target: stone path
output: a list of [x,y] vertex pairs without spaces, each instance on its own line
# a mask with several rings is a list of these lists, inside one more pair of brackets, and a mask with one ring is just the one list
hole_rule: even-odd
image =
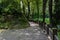
[[0,40],[48,40],[47,36],[43,33],[42,34],[42,30],[38,27],[39,25],[35,23],[31,22],[29,22],[31,27],[25,29],[21,29],[15,30],[16,29],[12,30],[7,30],[3,32],[0,33]]

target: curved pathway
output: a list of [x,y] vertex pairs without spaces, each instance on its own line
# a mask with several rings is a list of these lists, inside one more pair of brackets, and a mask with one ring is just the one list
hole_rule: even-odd
[[42,30],[38,27],[39,25],[33,22],[29,22],[31,27],[25,29],[21,29],[15,30],[16,29],[12,30],[7,30],[3,32],[0,33],[0,40],[48,40],[47,36],[43,33],[42,34]]

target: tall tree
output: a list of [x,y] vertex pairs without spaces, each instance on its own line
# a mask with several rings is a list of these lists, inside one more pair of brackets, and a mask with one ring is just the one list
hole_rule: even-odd
[[55,14],[54,19],[55,17],[56,24],[60,24],[60,0],[56,0],[54,1],[55,3]]
[[43,0],[43,22],[45,22],[45,16],[46,12],[45,14],[46,6],[47,0]]
[[53,24],[53,20],[52,17],[53,19],[52,12],[52,4],[53,0],[49,0],[49,9],[50,21],[51,26]]
[[37,11],[38,15],[38,24],[39,22],[39,1],[36,0]]
[[27,17],[29,21],[30,13],[30,0],[27,0],[28,4],[28,16]]

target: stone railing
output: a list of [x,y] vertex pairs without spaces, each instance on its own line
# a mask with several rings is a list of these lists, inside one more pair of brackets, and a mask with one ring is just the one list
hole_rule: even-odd
[[46,30],[48,36],[50,36],[51,40],[58,40],[57,32],[57,28],[49,28],[49,26],[45,26],[45,30]]

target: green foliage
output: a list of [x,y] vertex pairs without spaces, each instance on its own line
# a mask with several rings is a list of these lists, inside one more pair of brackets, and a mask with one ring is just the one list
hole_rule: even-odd
[[60,0],[55,0],[55,8],[54,12],[55,12],[54,16],[56,23],[56,24],[60,24]]
[[[1,21],[0,25],[4,24],[6,25],[4,26],[9,25],[7,26],[14,24],[15,22],[16,21],[21,22],[20,24],[23,25],[23,22],[25,24],[27,20],[28,15],[28,13],[31,19],[32,19],[36,21],[43,21],[43,14],[42,10],[43,4],[43,0],[29,0],[27,1],[28,0],[0,0],[0,23]],[[50,23],[49,18],[48,4],[47,2],[46,12],[45,10],[46,14],[45,17],[45,21],[48,25]],[[30,3],[29,7],[30,5],[30,14],[29,14],[28,7],[28,1],[31,2]],[[54,16],[55,15],[57,14],[52,15]],[[57,7],[56,8],[58,11]],[[22,1],[22,5],[21,3]],[[22,6],[22,7],[21,8],[21,6]],[[55,9],[55,11],[56,11],[56,10]],[[55,17],[56,17],[57,16],[55,16]],[[58,17],[57,18],[58,20]],[[16,20],[16,19],[17,19],[18,20]],[[25,21],[24,22],[24,20],[25,20]],[[10,23],[11,22],[13,23]],[[5,23],[6,23],[7,24],[5,24]],[[13,20],[14,20],[14,21],[13,21]]]
[[0,14],[1,12],[0,17],[0,28],[12,28],[10,29],[17,28],[15,29],[20,28],[24,28],[29,27],[29,24],[26,18],[25,19],[25,15],[24,15],[21,10],[21,6],[20,1],[22,0],[0,0],[1,1],[0,4],[1,4],[0,7]]
[[58,36],[59,40],[60,40],[60,32],[58,32]]

